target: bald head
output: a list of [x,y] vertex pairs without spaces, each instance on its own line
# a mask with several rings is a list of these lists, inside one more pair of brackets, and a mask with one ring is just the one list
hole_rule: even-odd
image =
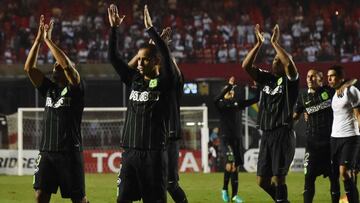
[[314,69],[310,69],[307,74],[307,78],[306,79],[307,85],[310,90],[315,90],[321,86],[322,84],[322,72],[319,71]]

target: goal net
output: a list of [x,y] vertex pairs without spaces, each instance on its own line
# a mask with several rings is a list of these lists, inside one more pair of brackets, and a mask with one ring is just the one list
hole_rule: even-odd
[[[121,160],[120,136],[125,123],[126,108],[85,108],[84,110],[81,129],[84,149],[85,171],[89,173],[95,173],[118,172]],[[9,116],[7,116],[9,141],[7,149],[0,149],[0,165],[4,164],[0,169],[0,173],[24,175],[22,174],[33,174],[34,169],[39,147],[40,137],[42,133],[43,119],[43,108],[19,108],[17,113]],[[190,171],[201,172],[209,172],[208,161],[208,118],[206,105],[197,107],[181,107],[182,139],[180,141],[180,149],[179,168],[181,172]]]

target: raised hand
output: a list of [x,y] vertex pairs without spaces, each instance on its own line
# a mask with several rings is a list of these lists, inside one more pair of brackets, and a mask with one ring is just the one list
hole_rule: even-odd
[[116,27],[120,26],[120,25],[123,21],[125,17],[125,15],[122,15],[122,17],[119,16],[118,9],[116,5],[113,4],[112,3],[108,9],[108,14],[109,22],[111,27]]
[[167,45],[168,44],[171,42],[171,37],[172,31],[170,27],[166,27],[166,28],[162,30],[162,32],[160,36],[164,41]]
[[44,20],[44,15],[41,15],[40,18],[38,32],[35,40],[38,42],[41,42],[43,40],[44,36],[44,22],[45,18]]
[[235,77],[233,76],[232,75],[229,79],[228,83],[231,85],[235,85]]
[[44,27],[44,40],[49,40],[51,41],[52,37],[51,39],[52,35],[52,32],[54,24],[54,20],[52,19],[51,18],[49,25],[46,24]]
[[263,33],[260,32],[260,28],[259,24],[256,24],[255,29],[255,33],[257,40],[258,43],[261,44],[263,43],[265,39],[264,38]]
[[145,5],[144,10],[144,24],[146,29],[147,29],[153,26],[152,22],[148,9],[147,5]]
[[272,44],[277,43],[278,43],[279,38],[280,34],[280,32],[278,24],[276,24],[273,29],[273,33],[271,38],[271,42]]

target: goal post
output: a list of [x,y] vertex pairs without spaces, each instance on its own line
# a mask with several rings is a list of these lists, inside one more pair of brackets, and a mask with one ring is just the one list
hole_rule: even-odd
[[[104,150],[108,153],[110,151],[116,151],[116,155],[121,150],[119,145],[120,137],[125,121],[126,107],[86,107],[84,111],[82,119],[81,131],[83,140],[84,152]],[[205,173],[211,172],[208,163],[208,143],[209,139],[208,118],[208,110],[206,106],[185,106],[180,107],[183,139],[180,142],[180,147],[184,160],[187,156],[189,151],[195,154],[200,153],[200,156],[195,155],[190,159],[187,160],[199,162],[199,170]],[[12,149],[17,148],[17,171],[15,174],[20,175],[33,173],[33,170],[24,171],[24,167],[29,164],[30,156],[33,160],[36,152],[39,148],[39,142],[42,131],[43,113],[45,108],[19,108],[15,117],[12,122],[17,122],[17,146]],[[100,166],[93,166],[100,163],[100,158],[96,157],[98,162],[88,164],[92,171],[102,166],[107,167],[102,161]],[[87,156],[84,161],[87,165]],[[113,161],[116,158],[108,158]],[[89,155],[94,158],[96,155]],[[116,162],[115,166],[120,161]],[[109,167],[112,164],[108,163]]]

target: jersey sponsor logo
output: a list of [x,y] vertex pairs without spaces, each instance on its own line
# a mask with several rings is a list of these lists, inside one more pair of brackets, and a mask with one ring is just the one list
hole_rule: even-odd
[[270,95],[281,94],[283,93],[283,86],[276,86],[276,87],[272,89],[272,88],[266,85],[266,87],[265,85],[262,91],[265,92],[265,93]]
[[129,100],[141,102],[154,101],[158,101],[160,96],[160,92],[158,91],[143,91],[143,92],[132,90],[129,97]]
[[46,102],[45,106],[48,107],[53,108],[66,107],[70,106],[70,104],[71,98],[67,97],[61,97],[56,101],[50,97],[48,97],[46,98]]
[[310,114],[315,113],[319,111],[324,109],[332,107],[331,106],[331,101],[330,99],[325,101],[324,101],[319,104],[309,107],[306,108],[307,113]]

